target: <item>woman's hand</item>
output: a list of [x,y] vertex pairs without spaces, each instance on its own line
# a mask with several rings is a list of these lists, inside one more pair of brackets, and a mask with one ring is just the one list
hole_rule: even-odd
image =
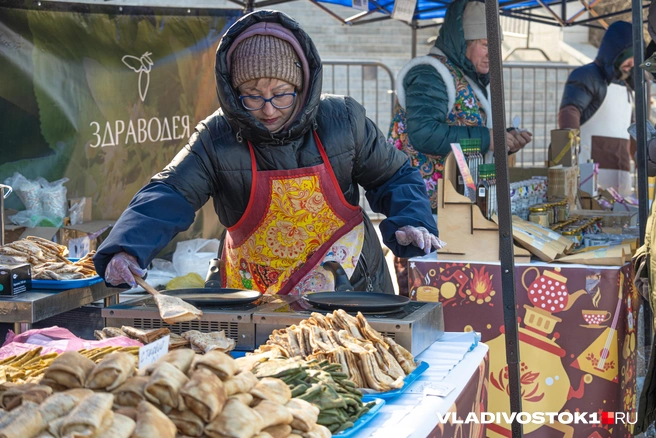
[[443,248],[446,244],[437,237],[430,233],[426,228],[422,227],[405,226],[398,229],[395,233],[396,238],[398,243],[403,246],[407,246],[411,244],[425,251],[426,255],[433,251],[433,247],[436,250]]
[[145,276],[146,270],[140,268],[136,258],[124,252],[121,252],[114,255],[107,266],[105,273],[105,281],[115,286],[116,286],[126,283],[132,287],[136,287],[136,283],[134,279],[134,275],[141,277]]
[[[514,153],[520,150],[528,144],[532,139],[532,134],[527,131],[518,131],[514,129],[506,133],[506,144],[508,152]],[[493,131],[494,130],[490,129],[490,146],[489,150],[492,151],[494,150],[494,144]]]

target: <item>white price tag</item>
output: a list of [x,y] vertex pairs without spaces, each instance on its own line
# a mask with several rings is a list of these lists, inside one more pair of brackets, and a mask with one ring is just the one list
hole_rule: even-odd
[[444,397],[446,396],[455,389],[455,385],[432,381],[430,382],[419,382],[407,390],[406,393],[420,393],[426,396],[435,396]]
[[396,0],[394,3],[394,8],[392,14],[392,18],[397,20],[404,21],[410,23],[413,19],[415,11],[417,4],[417,0]]
[[170,335],[167,335],[149,344],[145,345],[139,349],[139,369],[140,369],[158,361],[158,360],[168,352]]

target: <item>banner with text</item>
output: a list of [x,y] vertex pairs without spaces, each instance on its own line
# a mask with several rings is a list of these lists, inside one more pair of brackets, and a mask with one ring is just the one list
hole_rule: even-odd
[[[93,201],[93,219],[116,219],[128,204],[134,194],[168,163],[184,145],[192,133],[196,124],[218,108],[214,75],[215,51],[221,36],[242,13],[237,10],[211,10],[80,5],[69,3],[0,0],[0,160],[0,183],[17,171],[32,180],[40,176],[52,181],[67,177],[68,198],[91,197]],[[217,217],[210,205],[202,210],[188,235],[214,235],[221,230]],[[8,206],[20,210],[24,208],[16,197],[9,197]]]

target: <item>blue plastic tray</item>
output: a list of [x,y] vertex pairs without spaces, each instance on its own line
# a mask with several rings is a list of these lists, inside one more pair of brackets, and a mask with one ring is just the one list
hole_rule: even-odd
[[74,280],[32,280],[32,290],[42,290],[47,289],[62,290],[87,287],[103,281],[102,277],[95,275],[97,276]]
[[375,401],[376,403],[369,411],[358,419],[351,428],[341,432],[333,435],[335,437],[345,438],[349,438],[353,436],[363,427],[373,419],[383,406],[385,404],[385,400],[381,398],[373,398],[366,401],[368,402]]
[[429,368],[429,364],[424,361],[420,361],[416,369],[404,379],[404,384],[402,388],[397,389],[385,392],[369,393],[363,395],[363,401],[371,401],[377,399],[383,399],[388,400],[399,396],[415,381]]

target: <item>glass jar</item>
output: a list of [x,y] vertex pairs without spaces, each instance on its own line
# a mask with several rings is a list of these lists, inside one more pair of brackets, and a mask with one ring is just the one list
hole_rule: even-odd
[[584,241],[583,234],[583,230],[578,227],[574,228],[568,228],[563,231],[562,235],[570,239],[574,242],[574,248],[579,248],[583,245]]
[[554,203],[555,208],[555,212],[556,222],[563,222],[567,221],[569,214],[569,206],[567,200],[565,200]]
[[536,223],[544,227],[549,227],[550,223],[549,222],[549,214],[547,208],[543,205],[536,206],[530,207],[529,212],[530,210],[529,217],[529,221]]

